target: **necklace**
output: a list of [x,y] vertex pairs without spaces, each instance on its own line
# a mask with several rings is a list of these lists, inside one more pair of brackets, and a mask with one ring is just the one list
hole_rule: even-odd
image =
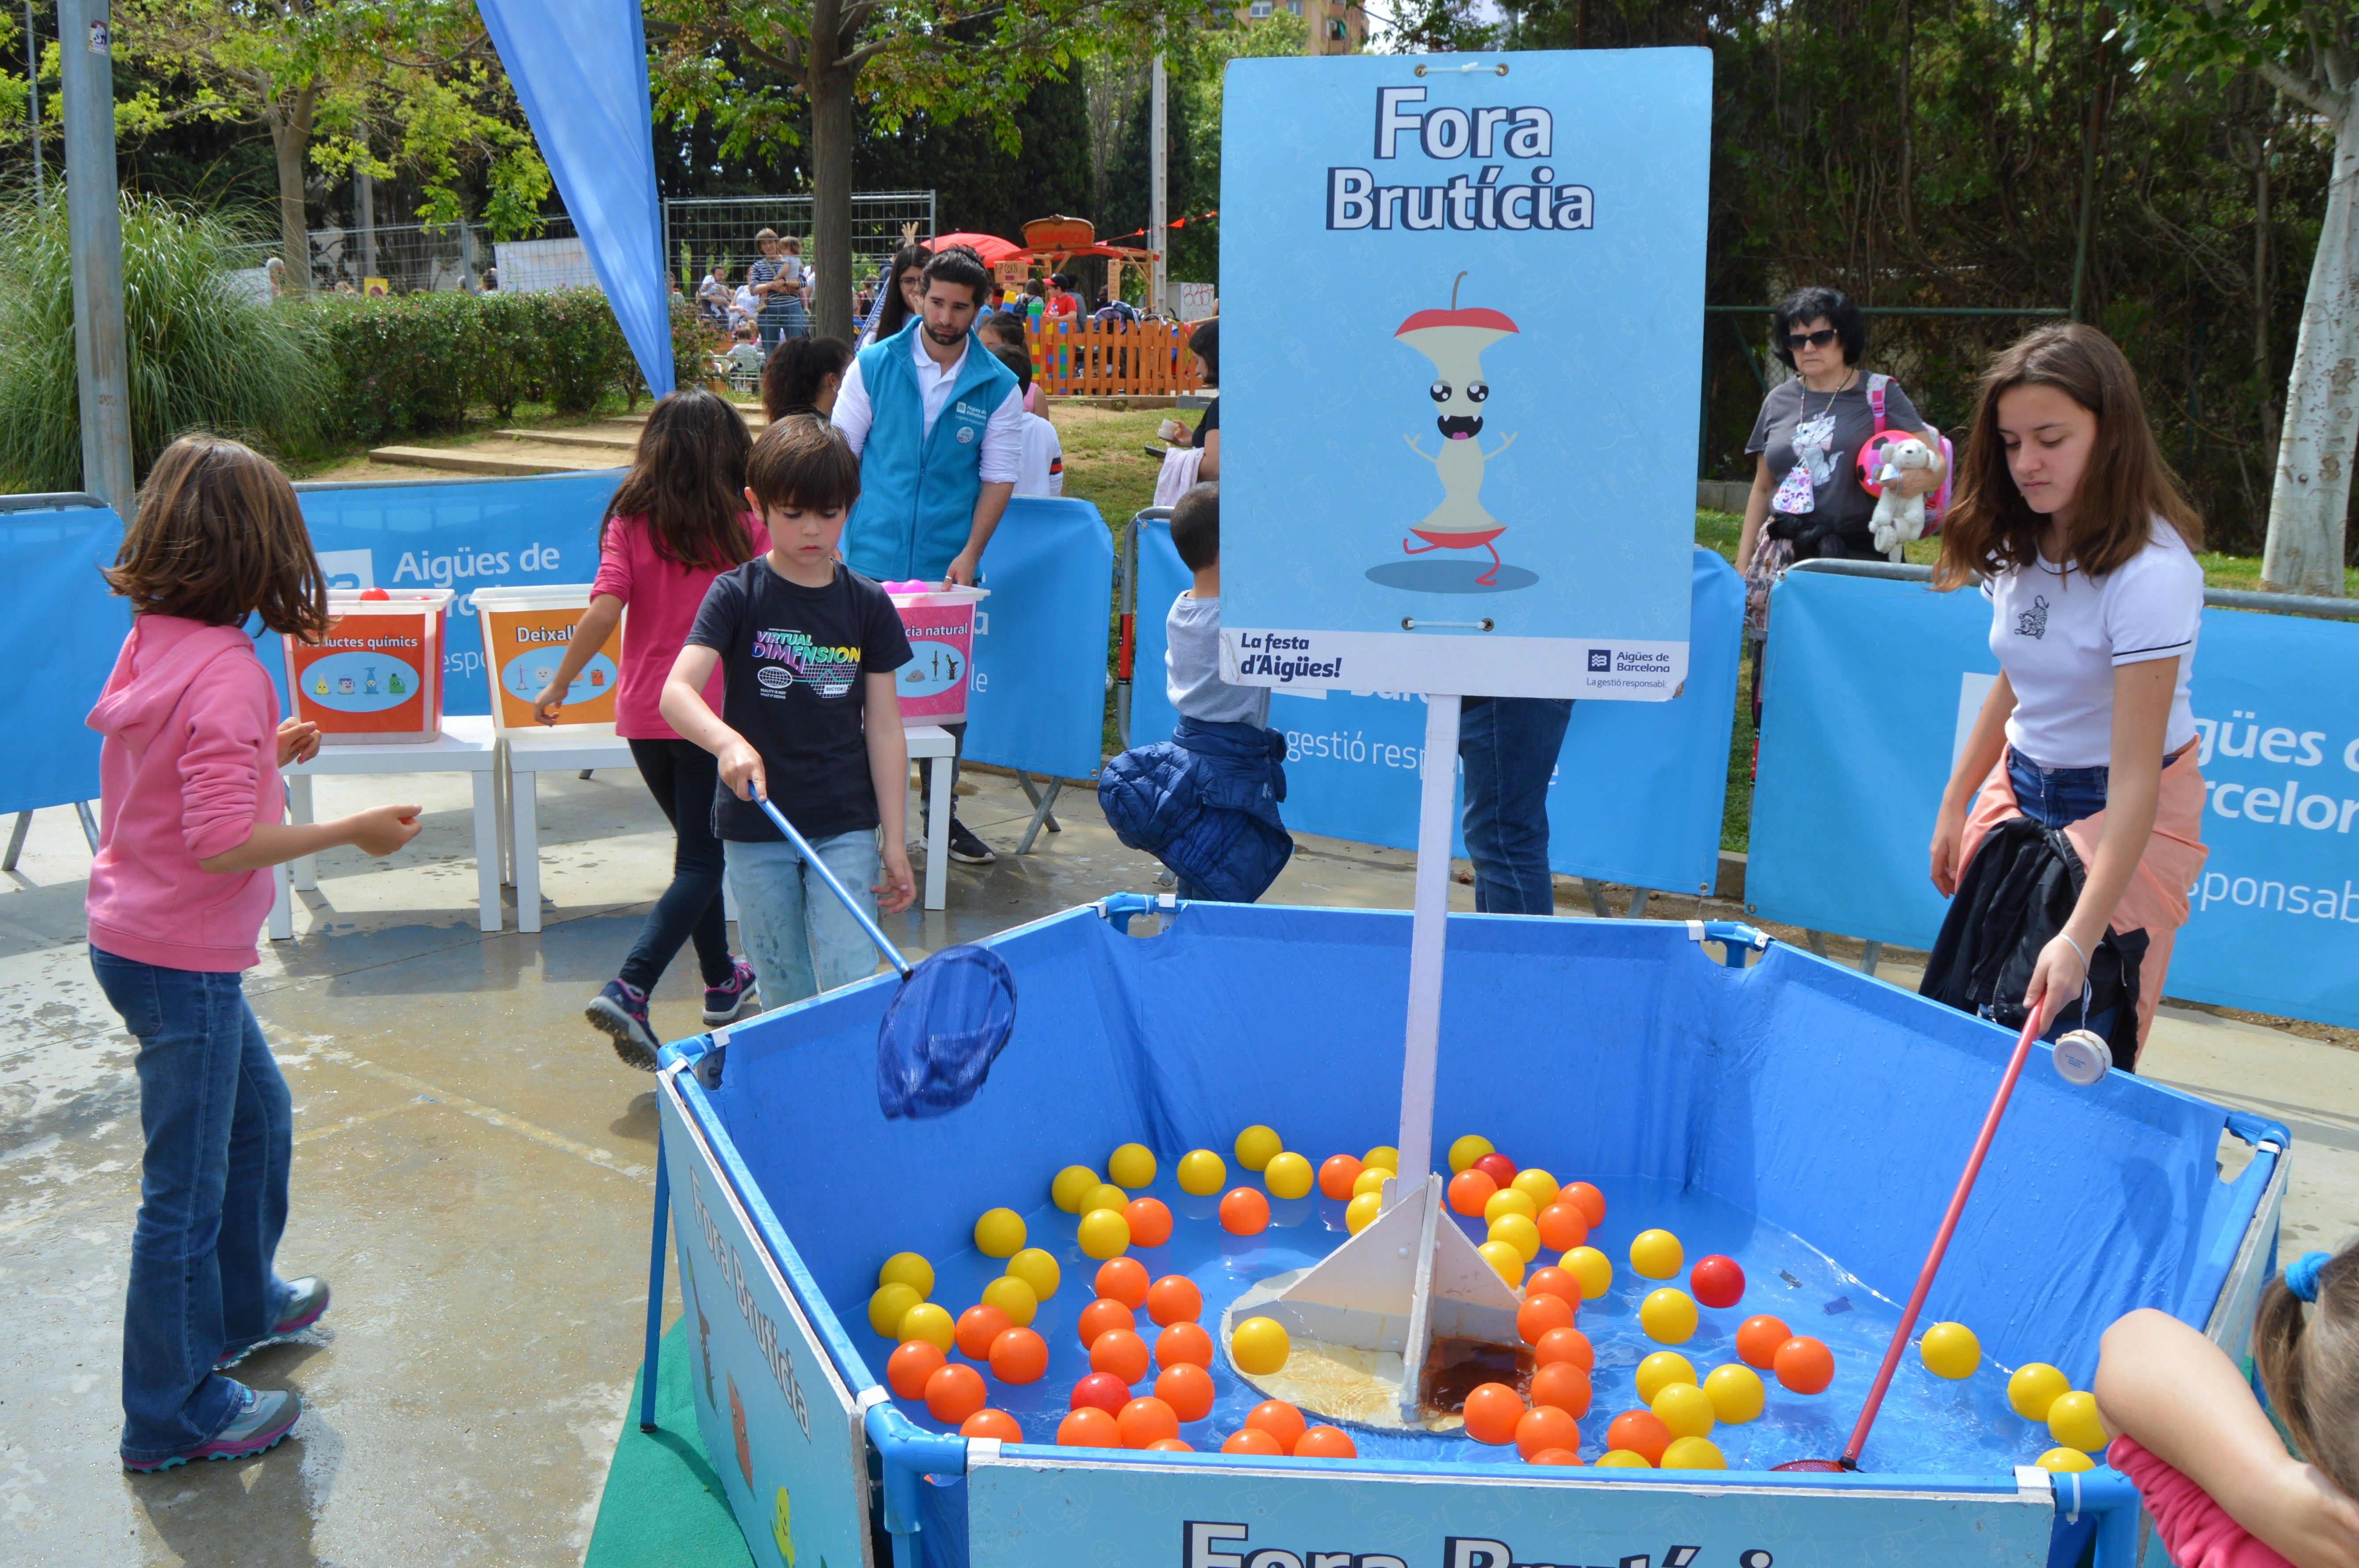
[[[1834,399],[1850,385],[1856,372],[1855,367],[1849,367],[1836,385],[1825,393],[1828,402],[1821,414],[1831,410]],[[1802,382],[1802,409],[1804,419],[1808,418],[1807,395],[1813,390],[1805,378]]]

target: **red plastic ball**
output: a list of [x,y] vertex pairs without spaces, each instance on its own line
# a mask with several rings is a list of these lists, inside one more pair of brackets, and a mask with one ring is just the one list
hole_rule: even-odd
[[1479,1217],[1484,1214],[1485,1206],[1500,1187],[1486,1172],[1471,1167],[1455,1174],[1447,1185],[1446,1195],[1450,1206],[1455,1213],[1471,1217]]
[[1124,1448],[1144,1449],[1158,1440],[1177,1436],[1179,1421],[1175,1411],[1160,1398],[1149,1396],[1129,1400],[1116,1416],[1117,1427]]
[[1093,1405],[1074,1410],[1061,1421],[1056,1441],[1060,1445],[1113,1449],[1122,1447],[1118,1424],[1114,1415]]
[[1533,1407],[1549,1406],[1562,1411],[1577,1420],[1587,1415],[1593,1398],[1592,1381],[1588,1371],[1575,1363],[1568,1360],[1550,1363],[1536,1368],[1529,1385],[1529,1400]]
[[1792,1336],[1790,1329],[1782,1320],[1773,1315],[1760,1314],[1745,1320],[1737,1330],[1734,1341],[1739,1358],[1747,1365],[1757,1369],[1767,1370],[1774,1368],[1777,1348]]
[[1466,1433],[1473,1440],[1493,1445],[1504,1445],[1515,1440],[1516,1427],[1527,1411],[1524,1400],[1511,1386],[1492,1381],[1478,1386],[1468,1392],[1462,1406]]
[[1109,1260],[1099,1268],[1093,1281],[1096,1298],[1118,1301],[1134,1310],[1145,1305],[1149,1286],[1149,1274],[1144,1264],[1130,1257],[1124,1256]]
[[889,1355],[886,1365],[886,1382],[892,1392],[900,1399],[922,1400],[927,1381],[934,1371],[947,1363],[945,1353],[929,1341],[913,1339],[900,1344]]
[[1483,1173],[1491,1178],[1496,1187],[1504,1188],[1511,1184],[1517,1171],[1516,1165],[1504,1154],[1494,1152],[1479,1157],[1469,1168]]
[[1155,1358],[1158,1366],[1167,1368],[1178,1364],[1191,1364],[1208,1369],[1213,1365],[1214,1346],[1209,1333],[1193,1322],[1173,1324],[1159,1333],[1155,1343]]
[[1331,1200],[1344,1201],[1353,1195],[1353,1187],[1363,1169],[1362,1162],[1356,1157],[1347,1154],[1335,1154],[1323,1162],[1318,1173],[1318,1184],[1321,1194]]
[[1160,1200],[1151,1197],[1141,1197],[1131,1200],[1123,1212],[1129,1227],[1131,1244],[1145,1248],[1158,1247],[1168,1242],[1172,1233],[1174,1221],[1169,1208]]
[[1745,1287],[1745,1277],[1740,1265],[1734,1259],[1715,1254],[1701,1258],[1690,1271],[1690,1282],[1693,1298],[1702,1305],[1717,1309],[1732,1308],[1742,1299]]
[[1560,1296],[1552,1293],[1527,1293],[1527,1298],[1518,1310],[1516,1321],[1518,1334],[1526,1343],[1534,1345],[1550,1330],[1572,1326],[1575,1315],[1573,1308]]
[[1225,1194],[1218,1206],[1219,1217],[1224,1230],[1234,1235],[1250,1236],[1261,1234],[1269,1224],[1269,1207],[1266,1196],[1256,1189],[1241,1187]]
[[1216,1386],[1211,1374],[1204,1367],[1190,1362],[1176,1362],[1167,1366],[1158,1377],[1154,1386],[1155,1397],[1166,1402],[1182,1422],[1202,1420],[1210,1413],[1216,1396]]
[[1602,1191],[1587,1182],[1575,1182],[1561,1187],[1558,1200],[1572,1204],[1582,1210],[1593,1228],[1603,1223],[1607,1211],[1606,1202]]
[[1069,1409],[1095,1408],[1110,1415],[1119,1411],[1132,1398],[1128,1385],[1111,1374],[1093,1371],[1079,1379],[1072,1390],[1069,1402]]
[[1548,1450],[1578,1448],[1580,1433],[1575,1417],[1561,1409],[1549,1405],[1535,1405],[1519,1418],[1513,1436],[1518,1454],[1528,1462],[1538,1454]]
[[1357,1457],[1356,1444],[1349,1433],[1335,1426],[1322,1424],[1309,1427],[1296,1443],[1292,1451],[1293,1457],[1339,1459]]
[[1151,1355],[1143,1338],[1129,1329],[1110,1329],[1096,1339],[1090,1349],[1090,1362],[1093,1371],[1111,1374],[1120,1379],[1126,1387],[1135,1385],[1147,1379],[1151,1364]]
[[1535,1294],[1552,1295],[1562,1300],[1573,1309],[1577,1317],[1582,1301],[1577,1278],[1560,1267],[1549,1266],[1533,1271],[1525,1280],[1523,1288],[1527,1302]]
[[1538,1452],[1530,1456],[1527,1463],[1536,1465],[1559,1466],[1579,1466],[1583,1463],[1576,1450],[1566,1448],[1558,1448]]
[[1085,1348],[1093,1345],[1098,1337],[1111,1329],[1136,1329],[1136,1317],[1131,1308],[1118,1300],[1101,1297],[1083,1306],[1077,1317],[1077,1333]]
[[960,1353],[974,1360],[987,1360],[999,1335],[1013,1326],[1005,1312],[990,1304],[979,1304],[968,1309],[959,1316],[955,1327],[955,1343]]
[[1222,1443],[1221,1453],[1263,1456],[1278,1456],[1286,1452],[1268,1433],[1258,1428],[1250,1426],[1241,1428]]
[[1793,1336],[1777,1347],[1773,1365],[1779,1383],[1788,1390],[1808,1396],[1821,1393],[1831,1384],[1835,1368],[1832,1353],[1822,1342],[1809,1336]]
[[1586,1245],[1591,1226],[1588,1217],[1579,1206],[1560,1197],[1540,1210],[1535,1219],[1543,1247],[1550,1250],[1560,1252]]
[[1635,1453],[1647,1459],[1649,1465],[1658,1466],[1664,1451],[1671,1441],[1671,1434],[1661,1420],[1647,1409],[1625,1411],[1614,1418],[1607,1430],[1607,1449]]
[[961,1423],[960,1435],[970,1438],[991,1438],[1008,1443],[1021,1443],[1024,1439],[1020,1424],[1008,1413],[995,1409],[986,1408],[969,1416]]
[[928,1379],[923,1395],[929,1413],[945,1424],[956,1426],[986,1406],[987,1390],[982,1375],[970,1366],[949,1362],[933,1372]]
[[1030,1384],[1045,1375],[1049,1359],[1049,1349],[1041,1336],[1030,1328],[1010,1327],[998,1336],[990,1346],[989,1362],[993,1376],[1009,1385]]
[[1202,1312],[1201,1291],[1187,1276],[1165,1275],[1147,1288],[1145,1303],[1149,1316],[1159,1326],[1198,1321]]
[[1559,1327],[1549,1330],[1534,1346],[1535,1365],[1543,1366],[1557,1362],[1571,1362],[1585,1372],[1593,1371],[1595,1357],[1593,1346],[1585,1334],[1576,1327]]

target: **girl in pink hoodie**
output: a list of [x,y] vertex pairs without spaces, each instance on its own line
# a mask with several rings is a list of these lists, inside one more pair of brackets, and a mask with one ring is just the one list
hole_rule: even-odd
[[135,622],[88,724],[103,734],[101,838],[87,892],[89,942],[95,978],[136,1040],[145,1152],[125,1310],[121,1459],[141,1472],[260,1452],[282,1439],[300,1412],[294,1392],[251,1390],[217,1370],[260,1345],[306,1327],[327,1308],[325,1281],[278,1279],[272,1260],[285,1223],[291,1145],[289,1095],[241,988],[273,896],[268,867],[340,844],[389,855],[417,835],[419,806],[400,804],[313,826],[286,826],[279,766],[317,751],[316,727],[280,719],[275,689],[243,627],[252,614],[270,632],[316,637],[328,625],[325,589],[292,487],[272,464],[234,441],[183,437],[154,464],[108,582],[133,603]]

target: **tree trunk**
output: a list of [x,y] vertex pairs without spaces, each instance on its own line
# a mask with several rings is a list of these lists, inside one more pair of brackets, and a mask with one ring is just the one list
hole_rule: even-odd
[[307,88],[269,105],[266,114],[273,143],[278,193],[286,290],[288,295],[308,294],[310,285],[304,175],[309,136],[312,127],[314,90]]
[[[811,112],[813,218],[813,240],[821,286],[811,299],[814,333],[850,341],[853,335],[853,301],[860,280],[853,276],[850,203],[853,129],[853,74],[830,67],[811,69],[806,80]],[[821,47],[815,37],[814,50]]]
[[2359,232],[2354,185],[2359,185],[2359,91],[2345,90],[2335,120],[2335,146],[2326,204],[2297,340],[2276,470],[2262,571],[2263,589],[2335,597],[2343,595],[2345,524],[2354,446],[2359,446]]

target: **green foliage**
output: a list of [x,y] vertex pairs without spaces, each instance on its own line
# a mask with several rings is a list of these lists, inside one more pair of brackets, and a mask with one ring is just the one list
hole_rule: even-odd
[[[173,438],[195,428],[229,436],[280,456],[304,446],[313,432],[321,390],[312,326],[299,314],[268,308],[232,276],[238,236],[219,220],[155,199],[125,196],[122,215],[125,319],[135,471],[142,475]],[[38,207],[28,201],[0,211],[0,489],[67,492],[82,488],[79,400],[65,205],[61,194]]]

